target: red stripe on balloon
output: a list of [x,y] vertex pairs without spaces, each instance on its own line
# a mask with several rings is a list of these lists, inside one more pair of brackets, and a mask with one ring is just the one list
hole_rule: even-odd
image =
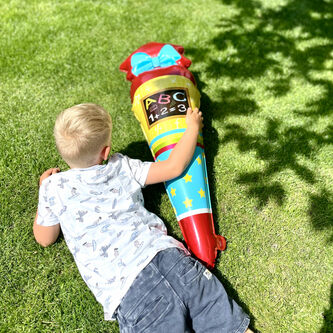
[[[173,149],[176,145],[178,143],[173,143],[175,144],[168,145],[162,148],[155,153],[155,158],[154,156],[155,160],[156,160],[159,155],[168,150]],[[200,148],[204,149],[204,146],[202,144],[198,143],[197,142],[197,146],[202,147]]]
[[159,155],[166,151],[171,149],[176,146],[177,143],[175,143],[170,145],[169,145],[162,148],[155,153],[155,161]]

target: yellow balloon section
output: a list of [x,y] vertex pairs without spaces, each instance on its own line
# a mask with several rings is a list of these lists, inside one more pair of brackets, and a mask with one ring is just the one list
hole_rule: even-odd
[[[167,145],[173,144],[178,142],[184,132],[174,130],[186,129],[186,122],[185,120],[187,105],[192,108],[200,107],[200,94],[198,90],[195,86],[192,81],[183,76],[175,75],[167,75],[152,79],[142,84],[136,91],[134,95],[132,109],[141,126],[146,139],[154,157],[159,150]],[[161,106],[166,105],[158,112],[153,112],[149,115],[149,109],[158,104]],[[202,135],[199,139],[202,144]],[[172,101],[179,102],[172,104]],[[162,119],[155,119],[157,117]],[[162,135],[169,133],[169,135]],[[159,97],[159,100],[155,97]]]

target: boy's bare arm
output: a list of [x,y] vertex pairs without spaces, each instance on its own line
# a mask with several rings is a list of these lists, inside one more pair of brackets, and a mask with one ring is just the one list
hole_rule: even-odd
[[181,139],[174,148],[167,160],[153,163],[150,168],[148,174],[146,181],[146,185],[162,182],[175,178],[181,175],[190,162],[193,156],[197,142],[197,139],[199,132],[203,125],[202,120],[202,113],[196,108],[193,110],[189,108],[186,117],[187,128]]
[[[34,236],[37,242],[44,247],[46,247],[54,243],[57,239],[59,235],[60,231],[60,226],[59,224],[52,226],[42,226],[37,224],[38,210],[34,221],[33,230]],[[41,185],[42,181],[51,175],[60,171],[60,169],[58,168],[52,168],[47,170],[42,174],[40,178],[39,185]]]
[[42,226],[37,224],[38,211],[37,211],[33,227],[33,230],[34,236],[36,240],[41,246],[46,247],[53,244],[57,239],[59,235],[60,231],[60,226],[59,224],[52,226]]

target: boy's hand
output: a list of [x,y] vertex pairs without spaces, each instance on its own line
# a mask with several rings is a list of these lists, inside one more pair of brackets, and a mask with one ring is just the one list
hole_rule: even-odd
[[203,121],[202,112],[197,108],[196,107],[193,111],[191,108],[188,108],[186,116],[186,123],[188,128],[192,128],[199,131],[200,130],[202,129],[203,125]]
[[166,181],[180,176],[191,161],[193,155],[197,144],[198,135],[203,126],[203,120],[202,113],[196,108],[193,110],[188,108],[186,116],[186,120],[187,128],[183,135],[171,152],[169,158],[163,161],[157,161],[150,166],[145,185],[153,184]]
[[42,184],[43,180],[44,180],[53,174],[60,172],[60,168],[56,167],[58,168],[51,168],[47,170],[40,176],[39,185],[40,186]]

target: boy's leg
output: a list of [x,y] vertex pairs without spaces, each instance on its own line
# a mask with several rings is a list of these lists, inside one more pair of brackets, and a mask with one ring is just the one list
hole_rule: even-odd
[[160,255],[166,260],[163,260],[164,271],[167,272],[176,266],[177,261],[182,259],[180,253],[176,251],[176,256],[171,257],[167,255],[162,255],[162,250],[153,260],[138,276],[125,296],[117,310],[117,318],[121,333],[133,333],[138,332],[153,333],[188,333],[192,332],[188,326],[186,315],[187,310],[158,268],[156,263]]
[[233,332],[242,333],[246,331],[250,322],[249,317],[245,314],[240,306],[231,298],[227,294],[221,282],[209,271],[205,267],[202,275],[195,281],[193,281],[192,292],[190,290],[188,295],[189,299],[188,304],[190,315],[192,319],[193,327],[196,333],[205,332]]
[[213,333],[230,332],[245,333],[249,324],[249,318],[238,305],[235,301],[229,298],[221,282],[200,263],[196,260],[188,256],[184,256],[177,266],[165,276],[175,291],[182,298],[184,306],[188,309],[190,317],[192,321],[192,328],[196,333],[205,332]]

